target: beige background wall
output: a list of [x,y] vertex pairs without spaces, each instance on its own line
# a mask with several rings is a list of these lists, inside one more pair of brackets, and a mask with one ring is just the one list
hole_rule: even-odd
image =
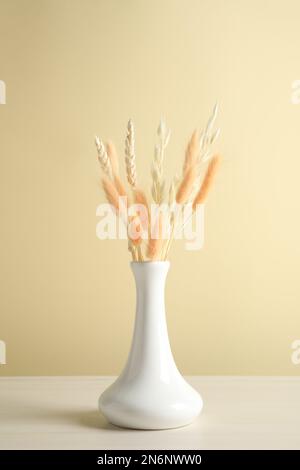
[[299,374],[300,367],[291,363],[291,342],[300,337],[300,299],[299,286],[300,264],[299,224],[300,194],[300,106],[291,104],[291,83],[300,77],[300,1],[218,0],[0,0],[0,77],[7,85],[7,105],[0,105],[0,179],[1,229],[0,338],[7,344],[7,366],[0,366],[0,375],[117,374],[122,367],[130,344],[134,314],[134,286],[125,242],[101,242],[95,237],[96,206],[104,199],[98,185],[99,173],[93,141],[94,133],[113,139],[122,152],[127,118],[135,121],[139,172],[145,185],[149,183],[149,170],[157,123],[161,114],[165,115],[173,133],[166,159],[170,174],[179,169],[186,141],[194,126],[204,124],[215,101],[220,103],[219,123],[223,132],[218,146],[225,159],[217,183],[206,207],[205,246],[201,252],[186,252],[179,242],[171,252],[172,267],[167,284],[167,305],[170,336],[175,357],[180,368],[185,374]]

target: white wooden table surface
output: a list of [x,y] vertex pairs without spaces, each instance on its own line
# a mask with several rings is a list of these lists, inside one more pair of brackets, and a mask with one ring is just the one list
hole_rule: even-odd
[[159,431],[143,431],[123,429],[110,425],[97,410],[97,398],[113,379],[112,377],[28,377],[7,378],[1,377],[0,382],[0,449],[197,449],[300,449],[300,378],[290,377],[188,377],[189,382],[201,392],[204,402],[204,408],[198,420],[190,426],[173,430]]

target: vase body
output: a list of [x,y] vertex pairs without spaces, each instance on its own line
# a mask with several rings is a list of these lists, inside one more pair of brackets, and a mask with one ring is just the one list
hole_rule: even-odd
[[166,276],[169,268],[169,262],[158,262],[130,263],[135,278],[137,299],[134,332],[130,352],[124,370],[114,383],[100,396],[99,403],[100,410],[111,423],[123,427],[139,429],[163,429],[179,427],[191,423],[198,415],[202,408],[202,400],[200,396],[184,379],[179,372],[174,361],[169,342],[165,312],[164,292]]

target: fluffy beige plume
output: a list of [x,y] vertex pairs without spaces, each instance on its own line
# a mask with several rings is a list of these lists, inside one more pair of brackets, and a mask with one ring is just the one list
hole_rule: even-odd
[[[131,235],[128,230],[128,236],[132,241],[132,243],[136,246],[140,244],[142,240],[141,235],[142,235],[142,231],[141,222],[138,216],[136,215],[134,216],[130,216],[129,219],[130,228],[132,231]],[[134,237],[133,235],[134,233]]]
[[124,196],[128,197],[126,189],[119,175],[119,161],[117,152],[113,142],[109,141],[106,145],[107,153],[110,160],[113,178],[116,187],[120,196]]
[[192,164],[194,165],[188,167],[182,179],[182,181],[177,191],[176,196],[176,202],[179,204],[185,204],[187,201],[193,189],[193,186],[197,176],[197,172],[195,164]]
[[[113,207],[117,214],[119,212],[120,207],[119,204],[119,193],[116,187],[112,181],[108,177],[104,176],[102,179],[102,184],[107,200]],[[132,255],[134,261],[142,261],[142,254],[139,248],[137,252],[135,249],[142,241],[141,237],[131,237],[128,233],[128,248]],[[134,224],[135,228],[134,229],[136,233],[141,232],[141,225],[139,220],[137,216],[135,216],[129,219],[131,224]]]
[[124,196],[128,197],[126,189],[122,181],[118,175],[115,175],[114,178],[115,185],[118,191],[119,195],[124,197]]
[[137,188],[134,192],[135,202],[135,204],[139,204],[144,206],[146,210],[147,216],[146,220],[142,217],[140,217],[142,226],[144,230],[147,230],[150,225],[150,210],[147,198],[145,192],[142,190]]
[[197,205],[198,205],[204,202],[212,185],[216,173],[220,164],[221,158],[219,155],[214,155],[216,156],[213,156],[209,163],[206,173],[201,186],[193,202],[193,210],[195,210]]
[[106,145],[106,148],[108,156],[110,160],[112,171],[114,175],[119,175],[119,161],[117,152],[114,144],[112,141],[108,141]]
[[147,254],[148,258],[152,260],[156,260],[160,259],[163,245],[162,231],[163,225],[163,214],[159,212],[158,222],[157,220],[158,226],[156,228],[158,232],[156,238],[150,238],[149,240]]
[[140,189],[136,188],[134,192],[135,199],[135,203],[137,204],[141,204],[148,208],[148,203],[146,195],[144,191]]
[[102,186],[106,196],[108,202],[113,206],[117,213],[119,210],[119,193],[113,182],[106,176],[105,175],[102,179]]
[[199,152],[199,134],[198,130],[194,130],[194,131],[187,146],[185,154],[185,158],[183,168],[183,174],[184,174],[188,171],[190,167],[195,165]]

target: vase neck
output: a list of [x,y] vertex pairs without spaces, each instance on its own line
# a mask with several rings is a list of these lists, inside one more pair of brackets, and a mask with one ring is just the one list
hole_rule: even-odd
[[135,279],[137,300],[136,311],[136,317],[143,317],[149,321],[156,321],[164,320],[165,316],[165,306],[164,297],[166,277],[169,269],[169,262],[148,262],[144,263],[132,263],[131,266]]
[[170,347],[167,329],[165,314],[164,292],[166,276],[169,268],[169,262],[149,262],[147,263],[132,263],[131,266],[135,278],[137,298],[135,324],[131,348],[125,371],[126,374],[130,376],[142,373],[146,370],[154,376],[162,378],[168,381],[170,373],[174,366],[174,362]]

